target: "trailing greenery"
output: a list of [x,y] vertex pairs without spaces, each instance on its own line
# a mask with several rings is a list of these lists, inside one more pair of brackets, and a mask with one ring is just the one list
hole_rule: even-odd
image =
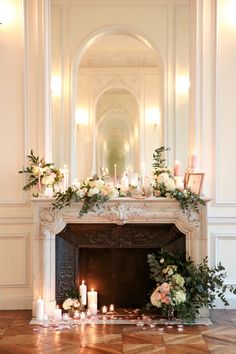
[[227,286],[223,283],[226,277],[225,269],[220,263],[212,268],[209,267],[207,258],[204,258],[200,264],[195,264],[190,257],[186,257],[185,253],[178,252],[172,253],[166,249],[162,249],[155,254],[153,253],[148,255],[148,262],[150,269],[150,277],[156,282],[157,287],[163,284],[169,284],[171,288],[173,285],[173,278],[182,280],[177,284],[182,286],[182,288],[185,293],[185,301],[177,303],[172,301],[170,292],[170,300],[169,304],[162,303],[161,305],[163,313],[167,314],[170,303],[174,308],[176,317],[187,322],[194,322],[200,310],[204,306],[210,308],[215,308],[215,299],[219,298],[225,306],[229,305],[224,292],[229,291],[236,295],[236,289],[232,286]]

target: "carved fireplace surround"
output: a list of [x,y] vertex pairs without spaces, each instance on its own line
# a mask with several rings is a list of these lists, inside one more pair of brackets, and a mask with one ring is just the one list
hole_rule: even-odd
[[71,207],[60,210],[52,210],[52,199],[48,198],[33,198],[32,203],[35,208],[35,229],[34,240],[33,263],[33,317],[35,312],[35,303],[40,294],[44,300],[46,312],[48,315],[52,314],[56,306],[55,293],[55,245],[56,235],[62,231],[67,224],[72,223],[82,224],[93,223],[114,223],[120,225],[127,223],[158,223],[174,224],[186,237],[186,253],[191,256],[194,261],[198,263],[207,255],[207,206],[202,207],[199,214],[195,213],[183,212],[175,200],[166,198],[153,198],[141,199],[121,198],[109,200],[94,212],[90,212],[82,217],[79,217],[80,203],[74,203]]

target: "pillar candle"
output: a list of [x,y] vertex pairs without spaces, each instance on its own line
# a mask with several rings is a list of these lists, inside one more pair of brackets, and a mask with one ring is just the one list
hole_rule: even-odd
[[117,179],[117,175],[116,164],[114,164],[114,183],[116,186]]
[[91,303],[90,306],[91,315],[94,316],[98,315],[97,314],[97,304],[95,303]]
[[92,290],[88,292],[88,307],[91,311],[91,304],[96,304],[97,306],[97,292],[92,289],[90,289]]
[[44,315],[44,301],[41,297],[40,295],[39,297],[36,301],[36,319],[39,321],[43,321]]
[[61,310],[57,304],[55,311],[54,309],[54,318],[57,320],[61,320],[62,316],[62,308]]
[[181,165],[179,161],[175,161],[174,168],[174,176],[181,176]]
[[79,288],[81,300],[82,305],[86,305],[87,303],[87,285],[86,287],[85,283],[83,279],[82,283]]

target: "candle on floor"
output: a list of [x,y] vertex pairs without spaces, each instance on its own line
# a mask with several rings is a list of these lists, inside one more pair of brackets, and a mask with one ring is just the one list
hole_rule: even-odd
[[88,292],[88,309],[92,310],[91,309],[91,304],[96,304],[97,306],[97,293],[92,287],[91,291]]
[[181,165],[179,161],[175,161],[174,168],[174,176],[181,176]]
[[74,317],[75,318],[79,318],[80,315],[78,310],[75,310]]
[[81,312],[80,314],[80,318],[81,320],[85,320],[86,318],[86,313],[85,312]]
[[102,313],[105,314],[107,313],[108,309],[108,307],[106,306],[102,306]]
[[87,303],[87,285],[86,287],[85,282],[86,281],[82,280],[82,283],[79,288],[80,290],[81,303],[82,305],[86,305]]
[[114,304],[111,304],[109,307],[109,311],[112,312],[114,311]]
[[36,319],[39,321],[43,321],[44,317],[44,301],[41,297],[40,295],[39,297],[36,301]]
[[98,315],[97,314],[97,304],[95,303],[91,303],[90,306],[91,315],[94,316]]
[[57,320],[61,320],[62,316],[62,308],[61,310],[57,304],[55,311],[54,309],[54,318]]

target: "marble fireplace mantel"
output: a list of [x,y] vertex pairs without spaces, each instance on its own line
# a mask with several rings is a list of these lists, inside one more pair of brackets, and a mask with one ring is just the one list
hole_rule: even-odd
[[[186,251],[192,258],[195,262],[199,263],[207,254],[207,206],[202,206],[199,213],[187,211],[183,212],[175,200],[167,198],[149,198],[143,199],[121,198],[112,199],[102,205],[94,211],[87,214],[79,218],[79,212],[81,207],[80,203],[74,203],[69,207],[58,210],[52,210],[52,198],[33,198],[31,201],[35,209],[35,227],[33,265],[34,272],[33,277],[33,314],[37,298],[41,295],[45,301],[46,311],[48,315],[52,314],[56,306],[55,295],[55,239],[57,234],[62,231],[67,224],[72,223],[82,224],[93,223],[112,223],[120,225],[128,223],[173,223],[186,237]],[[209,200],[205,199],[206,203]]]

